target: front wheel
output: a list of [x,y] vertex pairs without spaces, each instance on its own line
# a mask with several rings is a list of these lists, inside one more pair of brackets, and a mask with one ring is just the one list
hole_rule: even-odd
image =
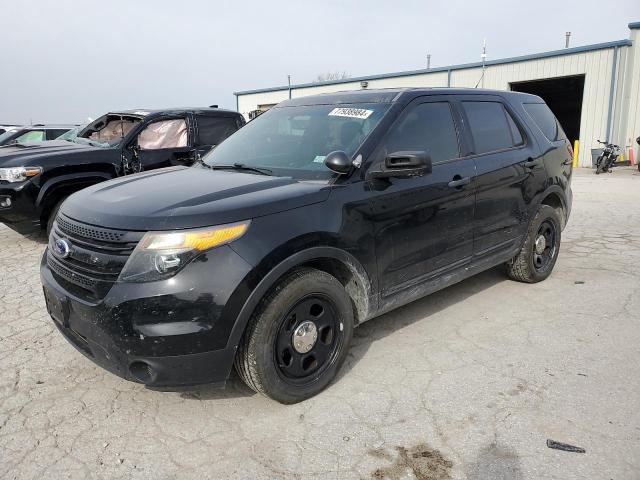
[[57,202],[50,212],[48,219],[47,218],[46,233],[46,234],[48,238],[53,227],[53,224],[60,208],[66,197]]
[[310,268],[304,268],[295,271],[283,279],[261,302],[249,323],[237,351],[235,362],[235,367],[239,375],[250,388],[279,402],[289,404],[299,402],[315,395],[324,389],[336,375],[347,354],[353,333],[354,317],[351,299],[340,282],[328,273]]
[[546,279],[551,273],[556,262],[559,251],[561,239],[561,222],[558,212],[552,207],[542,204],[529,225],[526,239],[519,254],[507,263],[507,272],[511,279],[527,283],[535,283]]

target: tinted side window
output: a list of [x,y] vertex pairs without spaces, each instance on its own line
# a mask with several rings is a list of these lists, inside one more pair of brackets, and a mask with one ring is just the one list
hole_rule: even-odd
[[466,114],[475,146],[475,153],[480,154],[510,148],[522,144],[523,142],[522,136],[514,121],[500,102],[482,101],[464,101],[462,104]]
[[459,151],[456,131],[450,105],[446,102],[435,102],[433,103],[422,103],[410,109],[392,129],[386,142],[388,154],[398,151],[425,151],[429,153],[433,163],[459,157]]
[[559,125],[553,113],[546,104],[522,104],[525,110],[540,129],[547,139],[554,141],[559,139]]
[[198,127],[198,134],[197,145],[216,145],[220,143],[238,129],[236,118],[230,117],[198,116],[196,119]]
[[57,138],[64,134],[69,130],[66,129],[50,129],[46,131],[47,139],[48,140],[52,140]]

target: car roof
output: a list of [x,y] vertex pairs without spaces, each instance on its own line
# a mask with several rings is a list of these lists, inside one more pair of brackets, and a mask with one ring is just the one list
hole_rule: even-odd
[[39,129],[37,130],[44,129],[70,129],[79,125],[77,124],[35,124],[31,125],[17,126],[13,126],[7,127],[14,130],[32,130]]
[[414,97],[425,95],[491,95],[540,101],[539,97],[525,93],[499,90],[468,88],[434,87],[432,88],[399,88],[377,89],[367,89],[326,93],[286,100],[278,104],[279,107],[307,105],[362,103],[394,103],[409,96]]
[[231,110],[207,107],[183,107],[179,108],[153,109],[143,109],[145,108],[109,112],[108,115],[128,115],[145,117],[150,116],[156,116],[188,113],[203,114],[207,115],[236,116],[240,115],[239,113]]

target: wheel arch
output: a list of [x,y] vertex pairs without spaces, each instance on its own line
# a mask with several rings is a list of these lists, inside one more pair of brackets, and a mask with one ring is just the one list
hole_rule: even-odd
[[352,301],[356,325],[372,317],[377,308],[376,297],[370,277],[359,261],[351,254],[339,248],[326,246],[313,247],[297,252],[283,260],[265,274],[257,285],[249,295],[238,315],[230,335],[227,347],[236,348],[243,335],[249,320],[261,300],[277,285],[279,281],[291,272],[302,267],[316,268],[332,275],[342,283]]
[[45,182],[41,188],[35,203],[40,212],[40,225],[46,225],[50,212],[60,200],[84,188],[113,178],[113,176],[105,172],[84,172],[76,174],[68,174],[54,177]]
[[558,186],[554,185],[545,190],[540,196],[540,200],[537,205],[538,207],[541,205],[546,205],[555,209],[560,217],[562,224],[560,229],[564,229],[568,219],[567,217],[568,211],[566,198],[563,190]]

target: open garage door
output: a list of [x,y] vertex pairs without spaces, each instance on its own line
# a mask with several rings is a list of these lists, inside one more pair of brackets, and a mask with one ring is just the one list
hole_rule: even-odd
[[510,83],[511,90],[521,92],[533,94],[541,97],[555,114],[572,144],[579,138],[582,103],[585,77],[584,75],[579,75],[575,76],[570,76],[531,81]]

